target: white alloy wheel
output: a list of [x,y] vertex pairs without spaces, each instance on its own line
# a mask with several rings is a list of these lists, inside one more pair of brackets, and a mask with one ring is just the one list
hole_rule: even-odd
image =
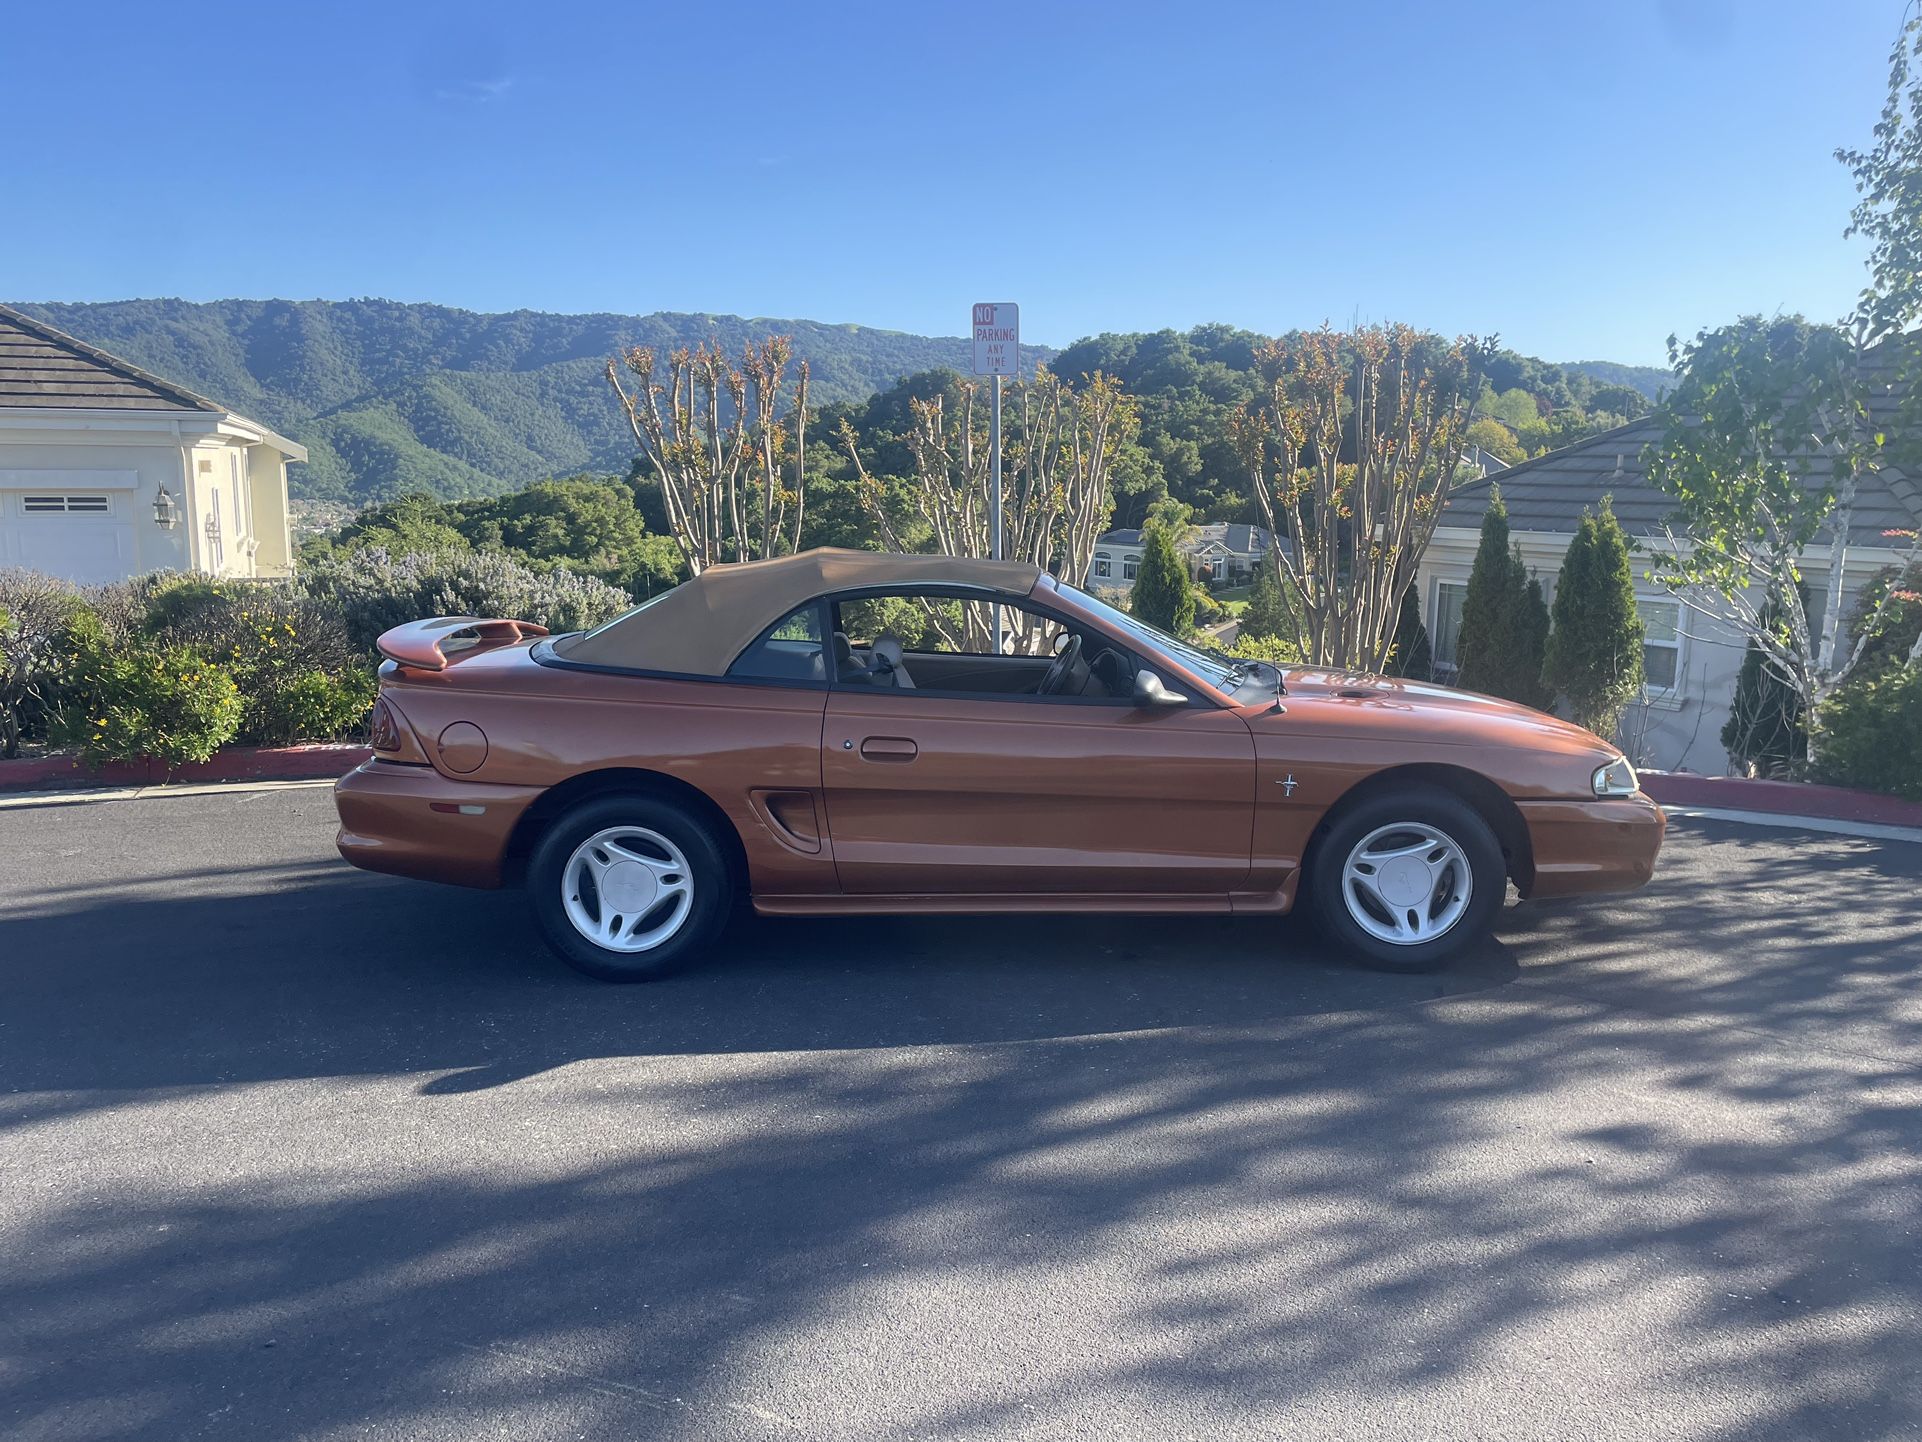
[[650,951],[672,939],[686,923],[693,904],[693,874],[683,850],[657,830],[635,825],[618,825],[598,831],[577,845],[560,874],[561,897],[566,917],[583,938],[604,949],[626,954]]
[[1342,895],[1349,917],[1368,934],[1389,944],[1411,946],[1438,940],[1454,928],[1468,909],[1473,887],[1472,869],[1463,848],[1449,835],[1428,823],[1398,822],[1373,829],[1351,848],[1342,871]]

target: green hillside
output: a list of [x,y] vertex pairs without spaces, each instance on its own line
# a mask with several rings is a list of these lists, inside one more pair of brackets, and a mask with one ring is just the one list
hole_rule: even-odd
[[421,490],[448,498],[496,494],[544,477],[587,470],[624,471],[635,447],[601,372],[607,358],[625,345],[651,344],[662,350],[715,338],[730,352],[774,332],[793,336],[796,355],[810,362],[812,401],[857,401],[915,371],[968,365],[968,341],[800,320],[661,313],[644,316],[475,313],[441,306],[369,299],[343,302],[138,300],[74,304],[21,304],[19,309],[273,427],[310,448],[310,463],[292,472],[298,497],[359,502]]
[[[20,309],[285,433],[309,448],[311,462],[292,471],[296,497],[357,505],[420,491],[450,499],[496,495],[547,477],[626,470],[635,446],[602,374],[607,358],[625,345],[650,344],[662,350],[714,339],[730,352],[773,333],[792,335],[796,355],[809,361],[814,404],[859,403],[911,375],[969,365],[968,341],[811,321],[668,313],[637,316],[482,312],[364,298],[347,302],[135,300],[76,304],[21,304]],[[1188,332],[1098,336],[1058,353],[1030,347],[1024,358],[1055,361],[1068,376],[1099,367],[1118,376],[1145,404],[1142,447],[1120,482],[1126,519],[1164,488],[1207,514],[1238,515],[1248,507],[1245,480],[1226,437],[1224,415],[1253,396],[1253,333],[1206,324]],[[1556,366],[1505,351],[1491,373],[1487,413],[1506,428],[1477,437],[1509,460],[1559,445],[1641,409],[1668,372],[1596,361]]]
[[1651,402],[1658,400],[1664,390],[1673,386],[1676,376],[1666,367],[1637,366],[1605,361],[1564,362],[1559,369],[1567,372],[1585,375],[1599,386],[1627,386],[1639,392]]

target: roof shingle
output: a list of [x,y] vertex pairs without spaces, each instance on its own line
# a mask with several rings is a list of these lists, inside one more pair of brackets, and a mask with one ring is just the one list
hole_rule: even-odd
[[221,412],[222,406],[161,379],[6,306],[0,304],[0,409],[105,409],[151,411]]
[[[1611,497],[1614,514],[1631,537],[1659,537],[1676,509],[1674,498],[1650,483],[1642,452],[1661,435],[1662,421],[1653,415],[1454,488],[1443,508],[1442,526],[1478,527],[1492,486],[1500,487],[1512,531],[1573,534],[1583,511],[1595,507],[1605,494]],[[1859,477],[1848,542],[1856,546],[1888,546],[1884,531],[1922,527],[1922,488],[1900,470],[1888,466]],[[1812,456],[1800,463],[1801,475],[1811,487],[1828,483],[1831,467],[1828,457]],[[1899,400],[1886,389],[1870,402],[1871,414],[1893,416]],[[1818,543],[1827,543],[1827,528],[1818,534]]]

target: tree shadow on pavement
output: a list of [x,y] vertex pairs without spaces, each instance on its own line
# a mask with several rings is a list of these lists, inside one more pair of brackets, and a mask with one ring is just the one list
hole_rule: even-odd
[[[1081,920],[754,924],[705,970],[654,988],[580,983],[539,957],[514,900],[304,873],[248,880],[245,907],[155,895],[75,909],[57,898],[7,920],[0,1095],[13,1210],[0,1213],[0,1434],[27,1439],[386,1437],[1451,1437],[1911,1438],[1922,1425],[1922,1284],[1915,962],[1917,857],[1826,838],[1777,868],[1781,848],[1682,831],[1656,886],[1639,897],[1513,915],[1503,945],[1441,978],[1374,977],[1307,948],[1279,958],[1271,923]],[[151,1168],[95,1159],[103,1139],[151,1124]]]

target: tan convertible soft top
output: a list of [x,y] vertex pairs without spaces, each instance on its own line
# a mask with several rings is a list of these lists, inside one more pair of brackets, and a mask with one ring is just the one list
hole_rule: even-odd
[[1014,597],[1029,596],[1042,573],[1034,563],[929,555],[910,555],[823,548],[769,560],[711,567],[696,578],[593,631],[555,640],[554,651],[568,661],[701,676],[718,676],[771,625],[814,598],[830,592],[877,586],[912,585],[962,585],[993,590]]

